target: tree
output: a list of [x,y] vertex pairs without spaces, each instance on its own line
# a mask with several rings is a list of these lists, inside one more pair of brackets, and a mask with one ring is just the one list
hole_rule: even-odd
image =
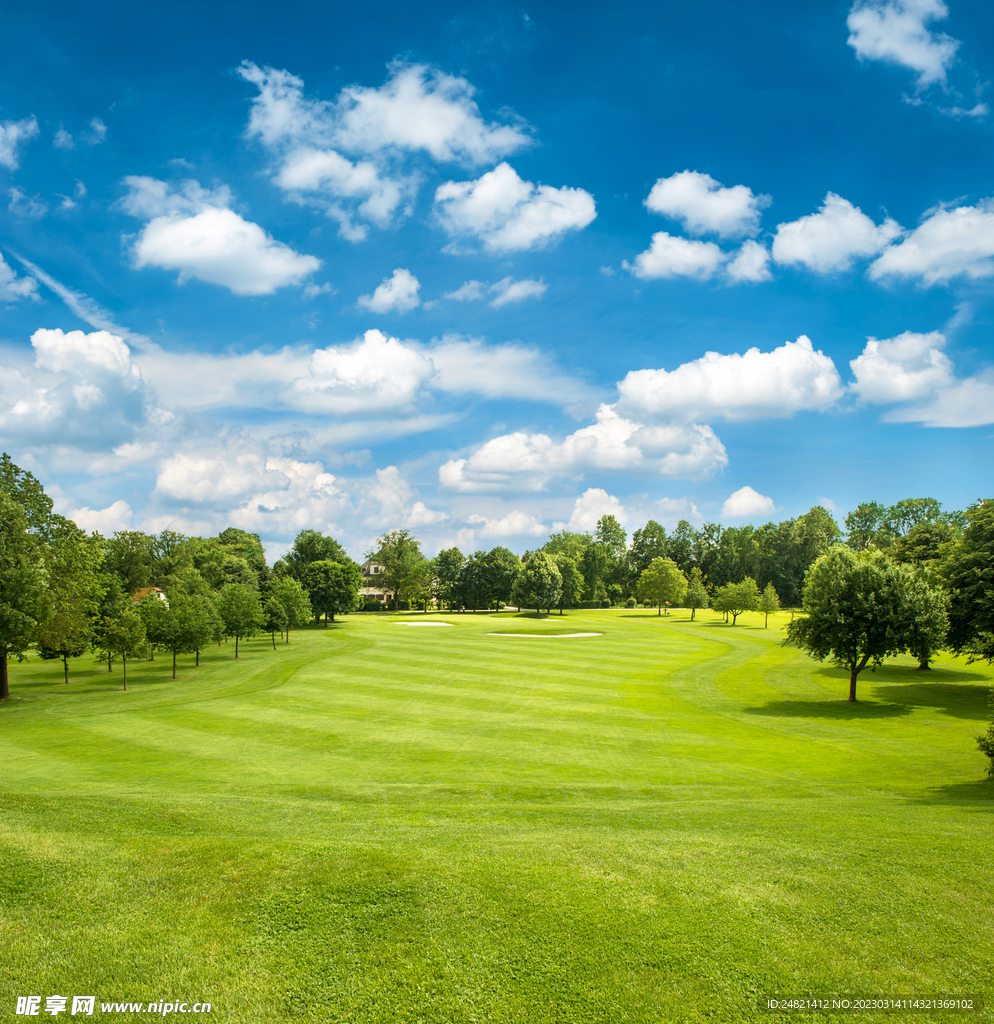
[[598,520],[595,532],[595,541],[604,545],[611,553],[615,559],[619,559],[624,555],[627,541],[627,534],[614,515],[608,514],[603,516]]
[[875,501],[862,503],[846,516],[844,521],[848,537],[846,542],[853,550],[860,551],[877,545],[877,541],[880,530],[884,527],[887,519],[887,508]]
[[994,663],[994,528],[994,500],[987,499],[970,506],[965,513],[966,524],[961,537],[941,570],[951,595],[950,620],[948,643],[951,650]]
[[[47,575],[38,553],[38,539],[29,533],[30,520],[23,507],[8,496],[9,491],[0,490],[0,699],[9,700],[8,658],[12,655],[21,655],[35,638],[37,627],[46,620],[48,614]],[[16,470],[4,455],[5,462],[0,464],[0,474]]]
[[99,538],[90,538],[70,520],[58,515],[51,517],[49,541],[45,549],[45,562],[47,570],[50,614],[38,631],[38,651],[43,659],[62,659],[65,684],[69,682],[68,658],[81,656],[89,648],[93,635],[93,626],[105,589],[100,570],[102,552]]
[[463,563],[453,592],[460,605],[464,608],[468,607],[474,610],[480,607],[488,607],[490,600],[485,555],[481,550],[471,554]]
[[601,542],[590,542],[582,551],[578,564],[585,581],[585,588],[584,595],[587,600],[596,600],[606,597],[606,586],[604,582],[611,566],[612,558],[610,549]]
[[658,523],[650,519],[643,528],[633,532],[631,546],[627,553],[628,577],[635,586],[641,574],[658,557],[668,557],[668,543],[665,529]]
[[275,597],[269,597],[263,607],[263,628],[271,633],[273,649],[276,649],[275,635],[278,630],[282,634],[288,624],[288,618],[285,608]]
[[878,666],[885,658],[908,649],[909,612],[913,613],[909,583],[912,576],[907,568],[892,562],[880,551],[855,552],[847,547],[837,546],[817,560],[809,571],[803,593],[805,615],[795,618],[789,625],[785,643],[799,647],[821,662],[828,657],[850,673],[849,702],[856,702],[857,675],[870,663]]
[[455,599],[454,595],[461,568],[465,557],[458,548],[453,547],[439,552],[433,561],[433,568],[439,600],[451,606]]
[[22,469],[14,464],[6,452],[0,455],[0,495],[4,495],[20,507],[25,523],[25,530],[36,537],[43,538],[47,537],[51,518],[53,502],[45,493],[42,484],[28,471]]
[[487,603],[498,607],[501,602],[506,603],[510,601],[515,581],[522,570],[522,563],[520,558],[506,547],[496,546],[484,555],[484,573]]
[[366,556],[379,562],[385,567],[381,578],[386,586],[394,595],[394,607],[397,607],[398,597],[402,590],[403,580],[409,576],[416,563],[425,560],[418,542],[407,529],[392,531],[380,537],[375,550],[367,552]]
[[289,636],[291,628],[300,628],[308,623],[314,614],[309,598],[301,583],[291,577],[287,576],[275,581],[271,593],[272,598],[278,601],[283,608],[286,616],[286,643],[289,644]]
[[556,556],[555,562],[561,576],[561,589],[559,603],[560,614],[563,614],[564,605],[575,606],[582,598],[584,586],[584,579],[575,561],[566,554]]
[[125,608],[114,618],[106,621],[103,636],[108,651],[119,656],[122,662],[123,680],[123,689],[127,691],[126,672],[127,659],[143,656],[147,649],[147,643],[144,626],[138,613],[132,608]]
[[764,613],[764,628],[768,628],[768,615],[772,612],[776,612],[780,607],[780,601],[777,593],[772,583],[768,583],[763,591],[757,608]]
[[186,592],[180,602],[179,612],[183,621],[181,627],[187,639],[187,654],[191,651],[196,654],[196,667],[199,667],[199,656],[201,651],[208,643],[220,641],[224,631],[224,623],[212,598],[206,594],[195,592]]
[[308,567],[312,562],[325,561],[334,561],[341,564],[350,561],[348,554],[339,542],[312,529],[300,531],[295,539],[292,548],[276,565],[284,570],[286,574],[302,583]]
[[426,559],[415,563],[411,571],[401,582],[401,590],[405,595],[407,600],[422,605],[426,614],[428,609],[428,602],[433,598],[435,591],[435,579],[433,573],[433,563]]
[[308,566],[304,581],[314,613],[319,617],[324,614],[326,627],[330,618],[333,623],[336,614],[345,614],[356,609],[358,605],[358,595],[362,585],[361,571],[355,563],[350,560],[345,564],[332,561],[313,562]]
[[747,576],[746,579],[738,583],[726,584],[716,592],[712,601],[712,606],[715,610],[732,614],[732,626],[736,624],[737,616],[746,611],[754,611],[760,608],[761,595],[755,580]]
[[151,585],[154,559],[154,537],[139,531],[120,531],[105,542],[105,570],[114,574],[120,581],[125,593],[130,594],[141,588]]
[[944,590],[932,584],[932,579],[927,569],[920,566],[910,568],[907,649],[919,662],[919,670],[929,670],[931,661],[944,645],[949,627],[949,597]]
[[674,604],[683,599],[687,589],[687,580],[674,561],[668,558],[656,558],[640,576],[638,582],[638,595],[640,600],[657,604],[657,614],[661,614],[662,606],[666,604]]
[[539,615],[542,608],[550,609],[558,604],[562,589],[562,579],[558,568],[553,558],[542,552],[534,552],[525,564],[515,583],[512,598],[519,607],[534,607]]
[[217,609],[227,634],[235,637],[235,658],[239,658],[239,643],[240,639],[252,636],[261,628],[263,619],[262,609],[258,592],[246,584],[233,583],[225,586],[220,592],[217,603]]
[[691,610],[691,621],[694,621],[696,608],[708,608],[708,595],[705,587],[700,569],[694,566],[687,579],[687,588],[684,600],[686,604]]

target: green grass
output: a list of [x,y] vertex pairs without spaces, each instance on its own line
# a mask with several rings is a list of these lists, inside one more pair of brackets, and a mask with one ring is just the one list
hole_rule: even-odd
[[[946,658],[926,674],[905,658],[860,678],[858,705],[848,705],[845,674],[778,645],[787,616],[742,616],[734,629],[713,615],[614,610],[549,617],[450,615],[454,628],[398,627],[419,616],[353,615],[334,627],[300,631],[274,653],[267,637],[206,652],[198,671],[186,657],[174,682],[168,658],[128,666],[129,690],[90,657],[73,662],[67,688],[58,663],[11,664],[11,702],[0,708],[0,1019],[13,1019],[16,994],[95,994],[99,1001],[207,1000],[222,1021],[409,1022],[743,1022],[775,1019],[755,1008],[761,993],[973,994],[994,1005],[994,857],[990,854],[994,791],[974,739],[986,727],[991,670]],[[497,632],[602,632],[599,637],[534,639],[486,635]],[[850,1013],[802,1015],[801,1019],[876,1019]],[[950,1015],[923,1013],[887,1019],[944,1020]]]

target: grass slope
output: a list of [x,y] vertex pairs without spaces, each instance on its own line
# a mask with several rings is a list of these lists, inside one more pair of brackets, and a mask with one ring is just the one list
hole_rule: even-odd
[[[241,1022],[735,1022],[771,1019],[755,1007],[761,993],[978,994],[994,1003],[991,828],[994,791],[973,741],[986,722],[990,671],[947,659],[926,675],[907,658],[860,678],[858,705],[847,705],[845,675],[778,645],[786,616],[743,616],[735,629],[710,614],[591,611],[542,620],[510,615],[437,615],[454,629],[398,628],[395,616],[351,616],[335,628],[300,631],[274,653],[267,638],[208,651],[199,670],[183,659],[175,682],[168,659],[129,665],[129,689],[90,658],[74,661],[67,688],[58,663],[11,664],[11,703],[0,708],[0,1014],[12,1017],[16,994],[95,994],[99,1001],[207,1000],[216,1019]],[[493,632],[603,633],[586,638],[489,636]],[[950,1020],[937,1012],[907,1019]]]

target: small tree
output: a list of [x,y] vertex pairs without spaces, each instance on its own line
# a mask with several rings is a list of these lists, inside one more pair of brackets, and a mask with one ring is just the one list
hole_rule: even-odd
[[272,589],[271,596],[280,603],[284,610],[286,617],[286,643],[289,644],[289,636],[291,628],[300,628],[308,623],[314,614],[309,598],[303,586],[295,579],[287,576],[278,580]]
[[266,602],[263,608],[264,623],[262,628],[271,633],[273,649],[276,649],[275,635],[278,630],[282,634],[288,623],[288,617],[285,608],[275,597],[270,597]]
[[687,589],[687,580],[674,561],[668,558],[658,557],[641,574],[638,581],[637,590],[640,600],[657,604],[657,614],[661,614],[663,604],[674,604],[683,599]]
[[907,629],[907,644],[909,653],[919,661],[919,670],[930,670],[930,662],[944,645],[949,628],[949,596],[944,590],[931,584],[928,571],[921,567],[912,567],[911,572]]
[[708,595],[703,580],[701,570],[697,567],[693,567],[687,579],[687,591],[684,599],[686,604],[691,610],[691,621],[694,621],[697,608],[708,608]]
[[439,600],[452,606],[455,598],[454,594],[464,560],[464,556],[458,548],[453,547],[439,552],[433,561],[433,568]]
[[762,593],[759,604],[759,610],[763,612],[765,617],[764,622],[764,628],[768,628],[768,615],[772,612],[776,612],[780,607],[780,602],[779,597],[771,581],[766,587]]
[[555,561],[560,574],[562,584],[559,603],[560,614],[563,614],[564,605],[575,606],[582,598],[585,582],[582,574],[574,559],[564,554],[555,555]]
[[552,557],[541,552],[536,552],[529,558],[515,583],[512,597],[519,607],[534,607],[539,615],[542,608],[550,609],[558,604],[562,589],[562,577]]
[[761,595],[755,580],[747,576],[742,582],[738,583],[727,584],[716,592],[712,604],[713,609],[732,615],[732,625],[736,624],[737,616],[745,611],[754,611],[760,608]]
[[345,614],[356,609],[358,605],[358,595],[362,585],[361,570],[351,560],[345,564],[326,560],[310,563],[305,574],[305,583],[314,612],[319,618],[323,613],[327,627],[329,615],[333,623],[336,614]]
[[857,675],[870,663],[880,664],[884,658],[907,650],[911,575],[905,567],[892,563],[881,551],[869,550],[856,553],[847,547],[836,546],[817,560],[808,572],[803,593],[805,615],[796,618],[789,624],[785,643],[800,647],[819,661],[830,658],[850,673],[849,702],[856,702]]
[[240,639],[252,636],[261,628],[263,619],[261,603],[257,590],[246,584],[233,583],[225,586],[220,593],[217,603],[217,609],[227,634],[235,637],[235,658],[239,658],[239,643]]
[[126,672],[127,659],[143,657],[148,648],[144,625],[137,611],[132,608],[125,608],[115,618],[106,620],[103,632],[103,639],[108,651],[120,657],[122,663],[123,679],[123,689],[127,691]]
[[427,613],[429,602],[435,593],[435,580],[433,570],[433,563],[429,560],[425,559],[414,564],[410,572],[401,582],[400,588],[408,600],[423,606],[423,611]]

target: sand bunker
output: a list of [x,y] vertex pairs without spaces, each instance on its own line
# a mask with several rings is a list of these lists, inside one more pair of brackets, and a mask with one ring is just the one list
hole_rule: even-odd
[[423,627],[441,627],[452,626],[453,624],[444,622],[428,621],[415,621],[411,622],[398,622],[392,623],[393,625]]
[[495,632],[486,635],[528,638],[550,638],[555,639],[568,638],[591,637],[604,635],[602,633],[592,632],[584,632],[557,634],[545,633],[509,633]]

